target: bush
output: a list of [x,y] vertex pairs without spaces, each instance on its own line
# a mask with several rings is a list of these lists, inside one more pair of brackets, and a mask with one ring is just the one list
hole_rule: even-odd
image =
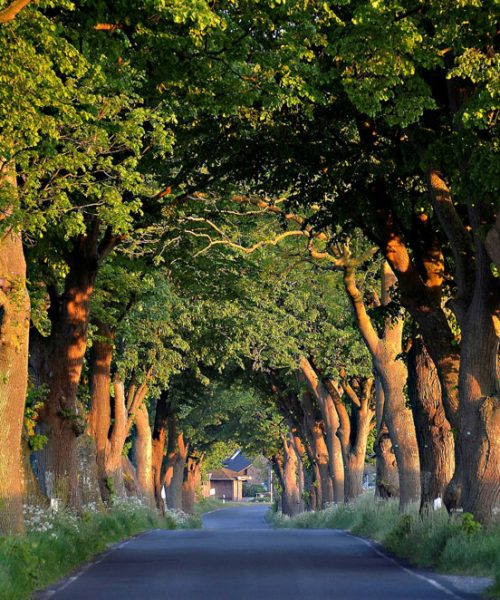
[[68,511],[56,511],[35,507],[25,507],[25,520],[28,533],[24,536],[0,537],[0,586],[2,600],[20,600],[31,597],[35,590],[48,586],[96,554],[106,550],[110,544],[115,543],[125,538],[153,528],[175,529],[196,526],[197,520],[179,512],[168,511],[164,519],[144,505],[137,499],[129,499],[115,502],[107,512],[99,512],[95,505],[86,506],[80,518]]

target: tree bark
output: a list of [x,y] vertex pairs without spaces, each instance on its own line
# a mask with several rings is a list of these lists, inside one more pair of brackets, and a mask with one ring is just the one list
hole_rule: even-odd
[[[271,386],[276,402],[278,409],[284,417],[293,435],[294,446],[298,456],[303,478],[303,487],[301,501],[301,506],[303,511],[305,504],[309,510],[315,510],[319,508],[321,502],[319,496],[318,491],[321,485],[320,478],[319,469],[317,468],[315,455],[310,442],[312,436],[306,432],[307,421],[305,415],[303,406],[299,400],[296,393],[280,393],[278,384],[274,381]],[[306,469],[306,462],[308,466]]]
[[165,447],[167,436],[167,430],[169,413],[169,409],[166,392],[162,392],[157,402],[153,435],[152,449],[153,455],[152,463],[155,498],[157,508],[164,513],[164,501],[161,494],[164,481],[165,471],[164,465],[165,451]]
[[[26,265],[20,232],[5,224],[5,219],[11,214],[9,209],[0,216],[0,226],[4,221],[0,237],[0,412],[2,417],[0,427],[0,533],[21,533],[24,528],[22,509],[23,487],[23,475],[21,441],[25,402],[27,389],[30,304],[26,286]],[[16,188],[15,173],[11,173],[0,181],[2,187],[10,185],[15,196]]]
[[194,514],[194,507],[196,499],[196,488],[199,483],[200,477],[200,458],[197,456],[189,456],[186,462],[184,472],[184,477],[182,485],[182,510],[188,514]]
[[[344,284],[354,310],[356,320],[365,343],[372,357],[375,371],[380,378],[385,397],[384,417],[391,437],[399,471],[400,509],[405,510],[410,503],[420,499],[420,473],[418,449],[415,428],[411,411],[407,408],[404,387],[407,377],[406,365],[400,357],[402,353],[402,343],[403,317],[386,317],[383,334],[380,338],[366,311],[361,294],[356,285],[354,267],[348,266],[344,270]],[[387,263],[384,263],[382,275],[382,296],[384,306],[390,302],[390,289],[396,284],[396,279]]]
[[150,507],[154,506],[154,487],[152,463],[152,435],[147,407],[143,402],[135,413],[135,422],[137,433],[135,441],[134,452],[136,464],[137,479],[141,493],[146,502]]
[[315,409],[310,393],[306,392],[302,396],[302,404],[304,412],[304,427],[311,448],[315,473],[315,485],[317,489],[319,508],[324,508],[329,504],[333,502],[333,488],[332,479],[330,475],[329,458],[328,448],[325,441],[324,424],[320,416]]
[[[111,365],[113,353],[113,345],[114,333],[109,326],[101,322],[96,322],[97,331],[90,354],[89,368],[90,372],[90,390],[91,404],[87,422],[87,433],[94,438],[96,446],[99,486],[103,500],[108,501],[111,497],[110,483],[107,479],[108,475],[107,465],[109,450],[109,435],[111,424],[110,400],[111,378]],[[120,413],[118,410],[118,418]]]
[[121,455],[121,472],[123,476],[123,481],[124,485],[125,493],[127,497],[138,497],[140,494],[139,486],[137,480],[136,471],[128,456]]
[[446,418],[442,400],[441,387],[436,369],[420,337],[414,336],[408,358],[409,375],[408,380],[408,392],[413,412],[419,448],[421,471],[421,512],[433,507],[434,499],[442,498],[454,471],[454,443],[450,425]]
[[387,499],[399,496],[399,477],[396,459],[389,433],[384,416],[385,397],[380,379],[377,375],[375,378],[376,398],[376,417],[377,439],[374,446],[376,457],[376,482],[375,497],[383,499]]
[[462,323],[461,356],[459,387],[460,395],[460,427],[459,432],[462,444],[464,477],[463,496],[463,510],[474,514],[477,519],[485,523],[500,523],[500,394],[498,357],[499,349],[499,337],[494,324],[499,312],[499,286],[490,269],[490,261],[478,232],[481,223],[479,207],[472,207],[470,211],[475,237],[475,279],[473,295]]
[[298,480],[298,465],[297,454],[290,435],[288,438],[282,435],[283,459],[282,486],[283,490],[283,505],[282,512],[291,517],[296,516],[300,511],[300,494]]
[[79,467],[77,438],[85,431],[84,408],[77,395],[87,342],[90,301],[100,262],[113,248],[118,238],[113,238],[109,230],[99,242],[100,230],[97,222],[93,222],[85,235],[80,235],[74,241],[73,248],[68,258],[68,269],[63,294],[59,295],[53,285],[48,288],[50,299],[49,315],[52,327],[50,337],[35,336],[39,364],[44,366],[40,373],[43,383],[49,387],[48,396],[40,416],[40,431],[48,437],[48,444],[39,454],[39,461],[43,470],[43,486],[48,496],[79,510],[81,502],[80,478],[85,475]]
[[300,513],[305,510],[305,506],[304,501],[306,489],[306,478],[304,462],[306,457],[305,449],[295,427],[291,426],[291,439],[294,452],[295,451],[297,459],[297,479],[299,495],[299,503],[298,512]]
[[340,427],[337,434],[341,445],[345,470],[345,502],[350,502],[359,496],[363,490],[363,477],[368,437],[375,424],[374,419],[375,413],[371,406],[371,396],[373,384],[373,379],[364,380],[361,387],[362,393],[358,394],[345,379],[345,375],[342,375],[342,387],[351,404],[351,414],[349,414],[342,398],[334,382],[330,381],[326,384],[334,403],[339,417]]
[[[430,238],[423,253],[418,245],[413,244],[411,253],[396,224],[390,201],[382,190],[378,190],[376,200],[378,205],[375,215],[375,227],[380,247],[397,278],[401,302],[417,323],[427,349],[437,369],[442,389],[442,400],[448,422],[457,432],[460,428],[459,411],[459,380],[460,354],[455,337],[442,306],[443,285],[445,268],[443,254],[434,241],[435,233],[431,229],[428,218],[423,214],[423,231],[417,231],[416,239]],[[455,441],[455,473],[445,493],[444,500],[448,508],[457,508],[461,506],[462,474],[461,441],[458,437]],[[449,211],[449,200],[446,195],[442,180],[434,180],[433,185],[429,180],[430,196],[434,201],[438,196],[442,199],[441,209],[436,210],[436,214],[442,216]],[[461,234],[462,248],[456,255],[460,273],[467,273],[466,262],[472,262],[469,250],[464,246],[468,244]],[[464,281],[459,282],[461,300],[455,303],[455,308],[460,306],[469,289],[469,275],[463,275]],[[417,268],[415,257],[421,255],[421,268]],[[433,202],[437,208],[439,202]]]
[[300,362],[300,367],[307,383],[318,404],[322,415],[325,431],[325,435],[328,451],[330,475],[332,480],[333,497],[333,501],[340,503],[344,501],[344,464],[342,454],[341,442],[338,437],[340,423],[333,399],[310,360],[305,357],[301,357]]
[[183,433],[176,433],[172,441],[170,437],[172,417],[169,421],[169,441],[168,439],[169,449],[167,455],[167,467],[165,479],[166,497],[168,509],[182,510],[182,485],[184,477],[184,470],[189,450],[189,445],[185,443]]
[[31,464],[31,451],[26,434],[23,433],[22,445],[23,467],[23,481],[22,485],[23,489],[23,504],[33,506],[39,506],[47,508],[49,503],[47,497],[42,493]]

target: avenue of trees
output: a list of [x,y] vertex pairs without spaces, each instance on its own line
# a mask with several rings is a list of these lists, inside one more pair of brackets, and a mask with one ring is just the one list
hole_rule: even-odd
[[290,515],[356,499],[361,494],[366,457],[376,463],[376,497],[398,497],[402,512],[415,501],[427,512],[440,497],[449,511],[466,511],[485,524],[500,521],[500,394],[499,371],[500,301],[500,111],[499,10],[496,0],[218,0],[136,0],[109,2],[98,0],[2,0],[0,12],[0,534],[24,531],[23,504],[60,505],[79,512],[90,502],[103,507],[119,497],[137,496],[162,511],[161,489],[165,486],[167,507],[192,512],[203,466],[234,446],[270,458],[279,485],[283,512]]

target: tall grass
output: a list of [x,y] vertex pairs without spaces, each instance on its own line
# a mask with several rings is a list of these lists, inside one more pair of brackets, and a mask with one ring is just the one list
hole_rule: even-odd
[[490,596],[500,598],[500,527],[484,528],[467,513],[450,519],[445,509],[434,511],[423,517],[418,516],[418,506],[413,506],[404,514],[400,514],[397,501],[376,501],[371,494],[363,496],[354,503],[347,505],[334,505],[322,511],[303,513],[292,519],[277,513],[270,513],[269,520],[277,527],[316,528],[337,528],[346,529],[355,534],[373,539],[395,554],[408,560],[416,565],[424,567],[433,567],[443,572],[495,577],[495,584],[489,591]]
[[23,600],[31,597],[35,590],[48,586],[97,554],[107,549],[109,545],[144,531],[156,528],[174,529],[180,527],[190,527],[198,525],[198,520],[179,513],[168,513],[164,518],[137,502],[128,501],[117,504],[104,513],[92,508],[79,517],[64,511],[56,513],[42,509],[32,508],[27,510],[26,519],[28,533],[24,536],[0,537],[0,600]]

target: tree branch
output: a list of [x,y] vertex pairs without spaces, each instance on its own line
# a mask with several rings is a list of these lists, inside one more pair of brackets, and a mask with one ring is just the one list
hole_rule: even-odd
[[[198,257],[206,252],[214,246],[219,245],[227,246],[241,251],[246,254],[250,254],[266,246],[275,246],[285,239],[290,237],[303,236],[307,235],[306,232],[299,230],[295,230],[284,232],[272,239],[263,240],[254,244],[250,247],[246,247],[230,240],[224,232],[209,220],[205,221],[226,239],[214,240],[207,234],[189,230],[186,232],[196,237],[206,237],[209,241],[207,246],[194,254],[194,258]],[[190,219],[193,220],[204,220],[202,219]]]
[[17,15],[25,6],[29,4],[31,0],[13,0],[9,6],[0,11],[0,24],[4,24],[13,20]]
[[457,298],[458,302],[465,299],[472,289],[471,282],[471,273],[472,241],[457,212],[453,203],[450,191],[442,177],[436,169],[430,168],[426,174],[428,188],[437,217],[448,239],[453,253],[455,264],[455,280],[458,288]]
[[101,23],[99,23],[95,25],[94,29],[98,31],[107,31],[114,32],[118,30],[123,28],[123,24]]
[[343,390],[353,404],[359,409],[361,408],[361,402],[358,396],[352,387],[347,379],[346,373],[344,369],[340,369],[340,383]]
[[361,293],[356,284],[356,272],[354,267],[349,266],[344,269],[344,286],[352,305],[354,312],[357,324],[361,333],[372,356],[377,354],[380,339],[367,312]]

